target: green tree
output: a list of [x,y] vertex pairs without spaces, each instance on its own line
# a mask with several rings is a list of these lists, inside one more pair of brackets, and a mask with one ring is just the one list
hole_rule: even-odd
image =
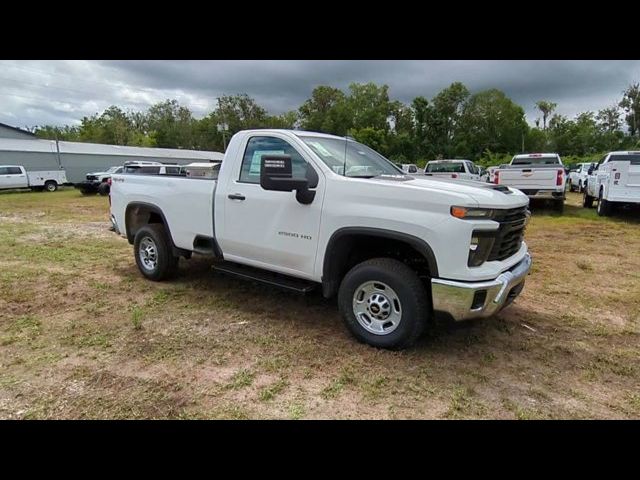
[[347,133],[348,129],[352,127],[352,117],[349,113],[345,94],[340,90],[336,88],[327,86],[318,86],[313,91],[311,97],[302,104],[298,110],[301,129],[315,131],[343,136]]
[[541,112],[543,116],[543,129],[546,130],[547,126],[547,119],[556,108],[558,104],[545,100],[541,100],[535,103],[536,106]]
[[371,128],[382,131],[388,131],[390,127],[389,122],[392,112],[392,103],[389,98],[387,85],[378,86],[371,82],[366,84],[352,83],[349,87],[350,94],[347,99],[347,105],[349,113],[353,119],[353,128],[358,129]]
[[623,93],[623,97],[619,104],[619,106],[626,112],[625,120],[629,128],[630,134],[633,138],[639,132],[640,122],[640,83],[634,83],[627,88]]
[[218,107],[216,111],[216,115],[220,122],[227,125],[229,134],[232,135],[243,129],[263,128],[267,119],[267,111],[252,98],[246,94],[238,94],[236,95],[226,95],[218,98]]
[[612,106],[599,111],[596,118],[601,128],[606,132],[614,132],[620,129],[621,125],[620,116],[620,111],[617,105]]
[[473,94],[465,104],[460,119],[457,137],[458,141],[456,154],[477,158],[486,150],[499,154],[520,151],[523,137],[526,133],[528,128],[522,107],[516,104],[497,88]]
[[191,149],[195,148],[194,128],[195,122],[189,109],[180,105],[177,100],[166,100],[166,101],[158,103],[149,108],[147,116],[147,122],[150,133],[153,137],[157,146],[167,148],[186,148]]

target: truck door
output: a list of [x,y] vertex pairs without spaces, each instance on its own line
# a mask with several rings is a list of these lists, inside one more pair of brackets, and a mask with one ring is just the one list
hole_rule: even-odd
[[[224,197],[224,232],[220,232],[218,240],[225,259],[307,278],[313,277],[324,192],[324,176],[311,159],[307,158],[286,139],[275,134],[251,136],[246,143],[242,160],[225,187]],[[316,195],[312,203],[305,206],[297,201],[295,192],[265,191],[260,185],[260,166],[262,155],[291,155],[294,178],[311,177],[307,169],[314,169],[318,176],[318,183],[315,187]]]
[[8,166],[6,167],[0,167],[0,187],[5,189],[20,188],[24,188],[28,186],[28,182],[26,173],[21,167],[13,166]]

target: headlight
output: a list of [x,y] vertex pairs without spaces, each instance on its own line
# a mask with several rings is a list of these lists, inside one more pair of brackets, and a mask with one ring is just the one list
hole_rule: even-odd
[[479,208],[452,206],[450,210],[451,215],[457,218],[464,219],[488,219],[492,218],[493,214],[493,210],[491,209]]

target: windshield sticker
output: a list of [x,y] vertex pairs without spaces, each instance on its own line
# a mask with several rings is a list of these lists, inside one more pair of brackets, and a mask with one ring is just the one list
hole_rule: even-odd
[[329,157],[333,155],[321,144],[322,143],[317,142],[307,142],[311,145],[322,155],[326,157]]

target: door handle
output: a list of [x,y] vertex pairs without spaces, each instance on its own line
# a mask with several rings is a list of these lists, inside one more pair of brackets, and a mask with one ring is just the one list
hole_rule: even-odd
[[236,200],[245,200],[246,197],[244,195],[236,193],[237,194],[229,194],[228,197],[229,199]]

